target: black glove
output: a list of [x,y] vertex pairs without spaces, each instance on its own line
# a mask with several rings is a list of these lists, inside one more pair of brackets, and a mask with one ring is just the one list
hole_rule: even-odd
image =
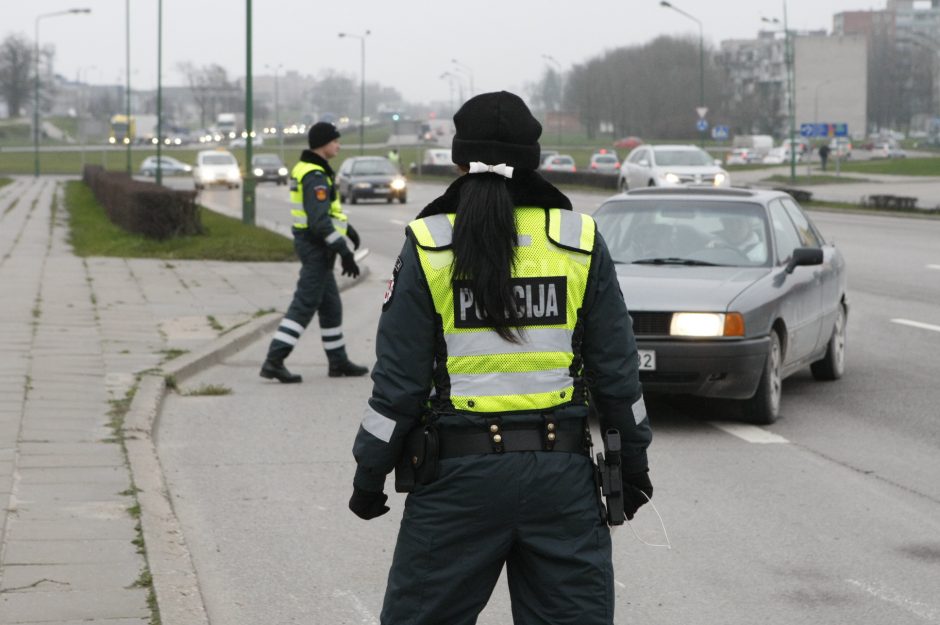
[[365,520],[370,520],[386,513],[391,509],[385,505],[388,496],[381,492],[377,492],[367,491],[354,487],[354,491],[349,501],[349,509],[354,512],[357,516]]
[[623,483],[623,490],[624,510],[627,520],[632,520],[638,509],[653,497],[653,487],[648,474],[648,470],[643,472],[624,474],[622,475]]
[[358,233],[351,224],[347,224],[347,237],[353,244],[355,251],[360,247],[360,238]]
[[342,275],[347,275],[353,278],[357,278],[360,274],[360,270],[354,258],[354,256],[351,252],[341,257],[342,271]]

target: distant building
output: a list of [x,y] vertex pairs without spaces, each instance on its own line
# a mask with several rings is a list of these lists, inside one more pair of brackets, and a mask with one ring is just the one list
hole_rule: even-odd
[[795,112],[797,128],[802,123],[847,123],[850,136],[863,139],[868,133],[867,101],[868,57],[865,35],[846,35],[842,36],[799,36],[795,38]]

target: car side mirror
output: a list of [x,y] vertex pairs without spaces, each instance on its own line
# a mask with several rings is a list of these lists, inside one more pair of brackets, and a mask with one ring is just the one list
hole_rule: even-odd
[[794,249],[786,268],[786,273],[792,273],[797,266],[804,266],[821,265],[823,262],[823,251],[821,248],[802,247]]

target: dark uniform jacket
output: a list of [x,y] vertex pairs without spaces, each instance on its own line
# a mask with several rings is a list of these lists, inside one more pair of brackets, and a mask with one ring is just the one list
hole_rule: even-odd
[[[404,437],[415,426],[426,409],[433,386],[436,338],[439,326],[432,300],[420,264],[413,236],[408,230],[407,238],[393,271],[386,294],[376,340],[377,361],[372,374],[374,388],[365,419],[376,419],[384,428],[382,439],[360,425],[353,449],[358,466],[354,484],[363,490],[381,491],[386,476],[394,467],[400,456]],[[591,400],[599,412],[602,428],[613,427],[619,429],[622,437],[624,473],[642,472],[648,469],[646,451],[652,436],[642,399],[642,392],[638,377],[639,362],[631,323],[606,244],[598,232],[593,252],[585,301],[585,332],[581,351]],[[535,172],[517,170],[507,184],[516,206],[571,209],[569,199]],[[418,217],[455,212],[464,176],[455,181],[444,194],[426,207]],[[571,412],[580,417],[587,415],[585,406],[562,407],[554,411]],[[542,415],[531,415],[540,424]],[[524,422],[526,415],[513,415]],[[479,420],[478,414],[466,418]]]
[[326,243],[326,238],[335,232],[330,213],[331,203],[335,200],[337,192],[334,182],[335,174],[328,161],[310,150],[303,150],[300,161],[316,164],[324,168],[325,172],[315,170],[306,174],[301,181],[303,192],[303,208],[307,216],[308,227],[304,229],[293,228],[294,236],[302,236],[314,244],[323,246],[340,255],[351,253],[344,237],[330,243]]

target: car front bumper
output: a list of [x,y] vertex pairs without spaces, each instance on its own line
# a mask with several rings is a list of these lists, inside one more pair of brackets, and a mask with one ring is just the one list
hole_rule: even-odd
[[733,399],[748,399],[755,393],[762,374],[770,343],[769,336],[755,339],[735,340],[671,340],[637,339],[638,350],[655,350],[656,370],[640,370],[640,380],[646,393],[685,394],[706,397]]

